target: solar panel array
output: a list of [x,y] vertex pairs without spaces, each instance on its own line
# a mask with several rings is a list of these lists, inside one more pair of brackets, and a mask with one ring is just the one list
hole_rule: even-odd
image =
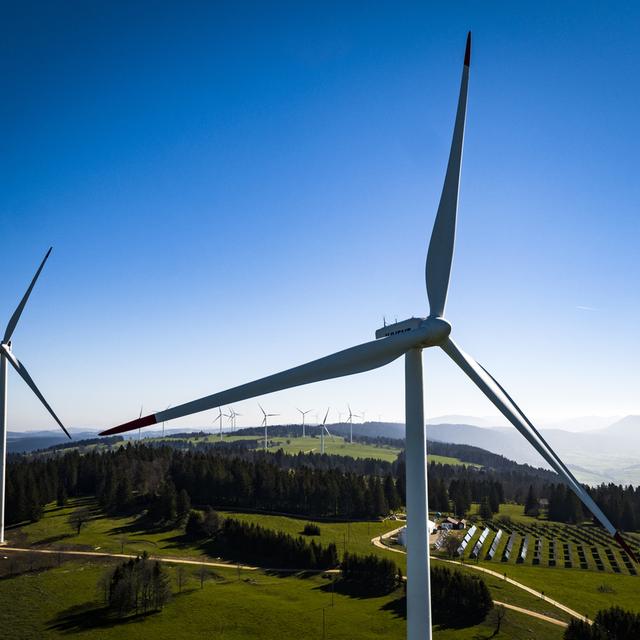
[[481,534],[474,546],[470,556],[475,559],[479,556],[483,545],[491,530],[489,527],[486,527]]
[[458,555],[462,555],[472,537],[473,537],[477,529],[477,528],[474,524],[467,532],[462,542],[458,548],[457,553]]

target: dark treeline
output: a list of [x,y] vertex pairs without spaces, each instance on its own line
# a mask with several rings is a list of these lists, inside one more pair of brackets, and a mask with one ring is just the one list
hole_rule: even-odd
[[[596,487],[587,487],[588,491],[605,514],[619,528],[629,531],[637,530],[640,526],[640,487],[629,486],[625,487],[613,484],[603,484]],[[548,519],[557,521],[575,524],[591,517],[575,494],[565,484],[546,484],[539,488],[530,487],[525,502],[525,513],[536,516],[539,512],[539,498],[546,498],[548,502]]]
[[[167,447],[160,448],[136,445],[105,452],[91,452],[81,455],[76,451],[50,458],[15,457],[9,466],[7,477],[7,509],[8,523],[40,519],[44,504],[56,500],[63,505],[67,497],[95,495],[107,511],[120,512],[130,509],[149,509],[155,520],[173,520],[180,510],[178,502],[202,506],[265,510],[319,517],[356,518],[378,517],[400,507],[402,499],[389,464],[385,476],[363,473],[368,467],[367,461],[338,457],[339,461],[318,460],[330,456],[266,454],[225,455],[217,451],[186,452]],[[385,467],[376,462],[370,469],[379,470]]]
[[640,614],[624,610],[617,605],[608,609],[598,611],[592,625],[586,622],[572,618],[563,636],[565,640],[637,640],[640,636]]
[[434,622],[451,626],[465,626],[481,623],[494,605],[488,588],[485,583],[480,577],[468,575],[442,566],[432,566],[430,571],[431,577],[431,597]]
[[208,553],[229,559],[255,563],[277,569],[328,569],[338,565],[338,552],[334,542],[324,546],[313,541],[307,542],[300,536],[296,537],[251,523],[242,522],[232,518],[225,518],[219,530],[206,542]]
[[388,594],[397,588],[402,582],[402,573],[392,560],[371,554],[366,556],[362,556],[345,552],[341,565],[341,590],[357,596],[379,596]]
[[[106,450],[70,451],[53,455],[14,455],[10,457],[7,473],[7,524],[40,519],[45,503],[57,500],[61,506],[70,497],[95,495],[108,511],[147,509],[154,520],[173,520],[175,511],[183,513],[185,503],[206,507],[264,510],[314,517],[354,519],[384,516],[402,506],[405,500],[405,475],[404,452],[392,463],[379,460],[313,453],[289,455],[280,450],[273,453],[244,449],[239,450],[210,447],[199,450],[160,446],[143,443]],[[506,461],[502,469],[434,463],[429,463],[429,499],[432,510],[465,515],[473,502],[482,504],[483,518],[497,512],[499,504],[504,502],[527,503],[527,512],[536,516],[540,497],[549,499],[549,515],[552,520],[579,522],[588,516],[572,493],[549,472]],[[640,526],[640,488],[609,485],[588,489],[615,525],[625,530],[637,530]],[[460,445],[429,444],[431,452],[443,455],[460,455]]]

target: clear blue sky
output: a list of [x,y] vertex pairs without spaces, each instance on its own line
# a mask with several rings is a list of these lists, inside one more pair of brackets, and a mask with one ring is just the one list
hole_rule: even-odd
[[[0,45],[3,97],[0,103],[0,225],[2,234],[0,316],[7,321],[48,245],[55,248],[14,338],[14,348],[67,425],[105,427],[136,417],[140,407],[160,409],[372,339],[385,314],[390,319],[427,314],[423,264],[447,160],[467,29],[473,30],[474,42],[456,254],[447,312],[457,341],[491,370],[534,418],[640,412],[639,278],[640,182],[637,176],[640,48],[638,8],[631,3],[452,3],[42,2],[4,7]],[[383,370],[262,398],[265,408],[294,420],[295,406],[367,409],[367,418],[403,418],[402,362]],[[426,413],[492,414],[492,407],[439,352],[425,352]],[[10,375],[10,428],[44,428],[54,424],[16,375]],[[258,421],[255,401],[236,406],[245,425]],[[184,419],[184,425],[206,425],[212,415]]]

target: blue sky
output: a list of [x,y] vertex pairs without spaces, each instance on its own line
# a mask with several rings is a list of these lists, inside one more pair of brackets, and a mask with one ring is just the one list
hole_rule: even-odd
[[[631,3],[411,3],[64,3],[19,4],[5,10],[0,41],[2,78],[0,227],[2,232],[0,311],[6,322],[49,244],[55,248],[14,337],[15,350],[67,425],[105,427],[136,417],[140,407],[159,410],[371,339],[383,319],[427,314],[423,264],[448,155],[467,29],[474,40],[456,252],[447,311],[458,343],[487,366],[534,418],[640,413],[637,324],[640,308],[638,249],[640,188],[637,173],[640,44],[636,32],[640,11]],[[384,370],[262,398],[265,408],[293,421],[296,406],[367,409],[367,418],[403,418],[403,367],[398,361]],[[441,354],[430,351],[425,355],[426,415],[449,413],[492,415],[492,407]],[[51,427],[52,421],[15,375],[10,376],[10,427],[19,429]],[[245,425],[259,420],[255,401],[236,406]],[[207,414],[183,420],[184,425],[204,425],[213,418]]]

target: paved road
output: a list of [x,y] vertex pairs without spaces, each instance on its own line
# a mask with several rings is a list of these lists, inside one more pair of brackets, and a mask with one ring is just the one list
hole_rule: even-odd
[[[581,614],[561,603],[548,597],[542,593],[531,588],[524,584],[507,577],[506,582],[515,586],[529,593],[575,618],[591,623],[589,619]],[[504,580],[504,573],[499,573],[477,565],[464,563],[459,561],[449,560],[431,556],[431,560],[455,564],[485,573]],[[404,550],[387,546],[382,541],[398,532],[404,525],[396,529],[376,537],[371,540],[373,545],[388,551],[405,554]],[[530,610],[522,609],[521,611],[542,619],[546,619],[548,617]],[[509,608],[516,610],[521,609],[510,604]],[[561,622],[552,618],[548,618],[556,623]]]

